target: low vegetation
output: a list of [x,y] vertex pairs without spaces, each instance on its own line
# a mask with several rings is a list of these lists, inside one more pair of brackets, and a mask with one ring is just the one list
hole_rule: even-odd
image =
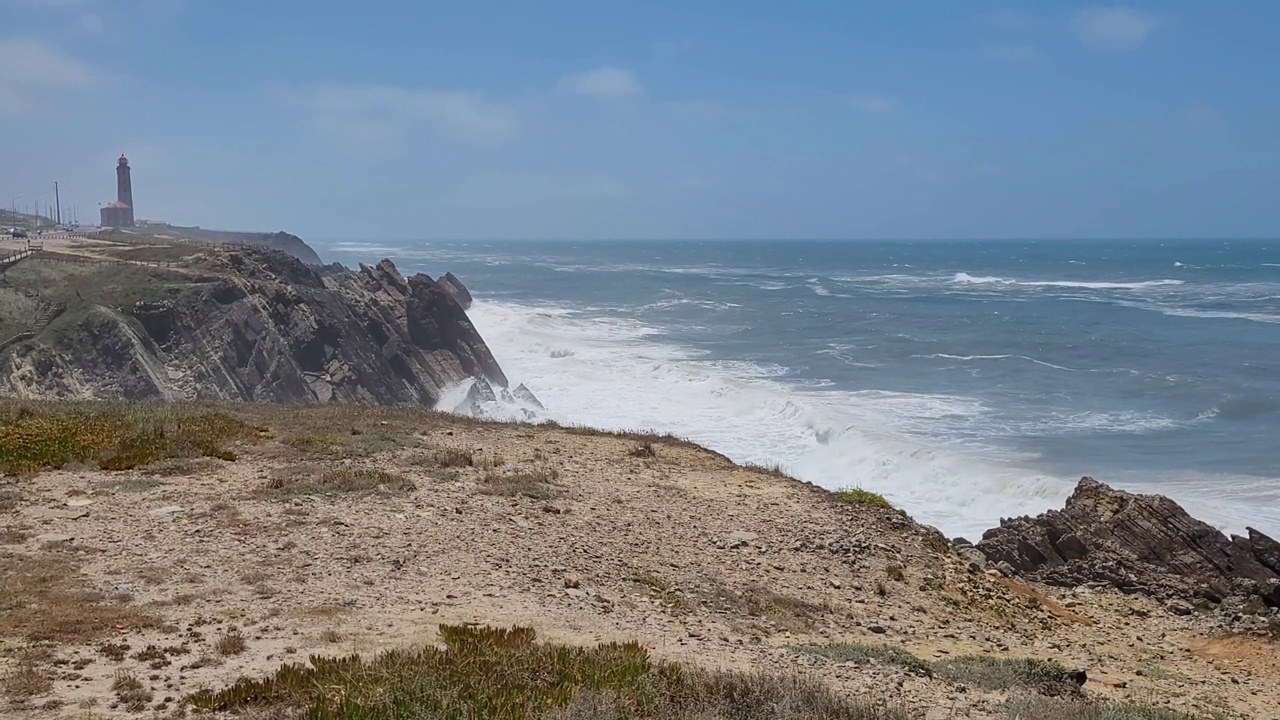
[[258,428],[221,412],[184,412],[171,406],[143,404],[127,406],[49,406],[45,404],[3,403],[0,407],[0,472],[6,475],[34,474],[45,468],[60,468],[73,463],[90,463],[106,470],[126,470],[173,458],[211,457],[233,461],[237,456],[228,446],[232,442],[256,440],[261,433]]
[[561,495],[562,490],[554,485],[559,476],[556,470],[546,467],[529,469],[509,469],[505,471],[491,470],[486,472],[480,481],[480,490],[482,494],[509,497],[523,496],[536,500],[552,500]]
[[844,502],[851,504],[889,509],[893,509],[892,504],[887,501],[882,495],[857,487],[852,487],[839,490],[833,493],[837,498]]
[[413,481],[402,475],[381,469],[357,466],[346,466],[330,467],[314,465],[306,465],[278,471],[261,489],[261,494],[274,495],[365,494],[375,492],[402,494],[412,492],[415,488]]
[[974,655],[940,660],[933,663],[931,667],[937,676],[959,683],[988,690],[1004,690],[1023,691],[1052,696],[1076,695],[1080,694],[1080,685],[1072,680],[1071,673],[1057,661],[1026,658],[1010,658]]
[[[1007,716],[1014,719],[1057,720],[1210,720],[1206,717],[1151,705],[1090,699],[1047,697],[1042,695],[1020,695],[1006,702],[1002,708]],[[1223,720],[1220,715],[1211,720]]]
[[793,677],[703,671],[653,659],[638,643],[606,644],[588,648],[538,643],[533,630],[441,626],[440,631],[444,646],[390,651],[367,660],[357,655],[340,658],[312,658],[310,666],[289,665],[263,680],[244,679],[223,690],[198,693],[191,700],[198,709],[228,712],[263,710],[275,717],[377,719],[399,717],[429,717],[443,720],[479,718],[494,720],[592,720],[603,718],[646,720],[680,720],[693,717],[709,720],[906,720],[904,712],[837,695],[823,686]]
[[23,638],[32,642],[49,641],[71,643],[86,642],[116,629],[154,627],[158,622],[155,617],[121,598],[113,598],[78,584],[75,563],[57,553],[30,555],[0,553],[0,638]]
[[851,662],[858,665],[877,663],[902,668],[914,674],[927,677],[933,674],[930,664],[900,647],[857,643],[845,643],[822,646],[813,646],[798,648],[801,652],[822,657],[835,662]]

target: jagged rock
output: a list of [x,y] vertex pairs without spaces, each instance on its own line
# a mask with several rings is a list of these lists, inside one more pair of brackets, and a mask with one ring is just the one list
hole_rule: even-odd
[[469,309],[473,302],[472,297],[468,290],[457,277],[450,272],[446,272],[445,275],[440,278],[438,282],[455,300],[464,310]]
[[[434,406],[446,388],[476,377],[505,388],[508,380],[464,311],[445,289],[425,274],[404,278],[389,260],[354,270],[313,267],[283,252],[231,245],[211,248],[181,271],[147,267],[138,282],[156,294],[125,307],[88,303],[61,319],[62,330],[9,346],[0,353],[0,394],[36,398],[67,398],[195,400],[210,399],[281,402],[343,402]],[[110,265],[102,265],[105,273],[118,272]]]
[[1276,573],[1280,574],[1280,543],[1252,527],[1246,528],[1248,533],[1248,541],[1255,557],[1261,564]]
[[515,399],[534,406],[539,409],[545,409],[543,405],[533,393],[522,383],[516,387],[512,393]]
[[728,535],[724,542],[724,546],[730,549],[746,546],[757,540],[759,537],[757,533],[742,531],[734,531]]
[[1264,562],[1271,557],[1270,539],[1254,531],[1249,538],[1228,538],[1215,528],[1190,516],[1177,503],[1161,495],[1139,495],[1117,490],[1085,476],[1061,510],[1052,510],[1034,518],[1026,517],[1002,520],[1000,527],[987,531],[977,546],[993,566],[1050,584],[1066,586],[1106,583],[1125,593],[1144,593],[1168,599],[1206,599],[1216,603],[1235,593],[1258,595],[1280,576]]

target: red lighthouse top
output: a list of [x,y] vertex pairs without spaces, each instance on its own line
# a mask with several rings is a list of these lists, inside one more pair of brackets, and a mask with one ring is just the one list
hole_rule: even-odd
[[128,166],[129,163],[127,158],[122,154],[118,161],[118,166]]

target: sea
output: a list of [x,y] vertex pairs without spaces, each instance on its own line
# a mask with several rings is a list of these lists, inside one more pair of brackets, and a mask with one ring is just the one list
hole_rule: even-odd
[[[318,245],[323,258],[352,267],[390,257],[404,273],[457,274],[476,298],[469,315],[513,383],[525,383],[546,407],[535,418],[612,429],[651,430],[686,437],[740,462],[771,466],[826,488],[858,487],[880,493],[921,521],[972,541],[1005,518],[1058,508],[1085,474],[1133,492],[1166,494],[1198,517],[1232,533],[1250,526],[1280,537],[1280,241],[917,241],[378,242],[347,240]],[[455,391],[440,409],[461,411]],[[492,407],[495,417],[527,409]]]

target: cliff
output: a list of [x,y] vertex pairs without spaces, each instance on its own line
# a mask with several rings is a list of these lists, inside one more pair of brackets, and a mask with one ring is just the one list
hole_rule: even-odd
[[56,318],[25,333],[4,334],[13,340],[0,349],[0,394],[33,398],[212,399],[282,402],[350,402],[433,406],[447,387],[475,377],[503,387],[508,383],[485,343],[451,293],[425,274],[404,278],[389,260],[353,271],[312,267],[284,252],[236,246],[206,248],[148,248],[177,254],[152,261],[108,261],[98,258],[43,255],[23,261],[6,272],[7,285],[0,292],[12,295],[8,328],[19,330],[24,313],[34,312],[32,303],[61,308]]
[[183,237],[206,242],[221,243],[239,243],[260,246],[285,252],[309,265],[321,265],[322,261],[316,252],[299,237],[282,231],[270,233],[241,232],[209,230],[203,228],[170,226],[165,230],[175,232]]

